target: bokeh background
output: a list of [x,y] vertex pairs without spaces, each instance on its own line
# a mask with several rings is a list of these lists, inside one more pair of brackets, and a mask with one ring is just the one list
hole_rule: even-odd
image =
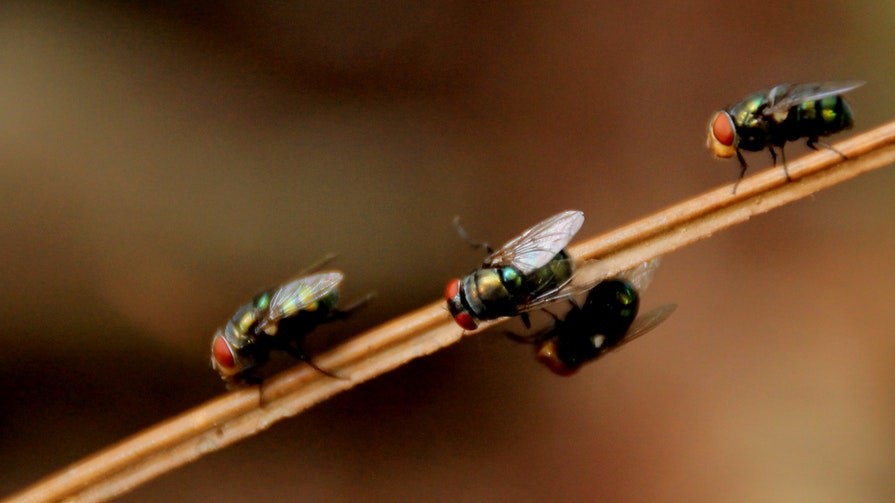
[[[450,220],[459,214],[472,234],[497,244],[556,211],[576,207],[588,216],[580,237],[592,236],[736,178],[736,161],[714,161],[704,146],[705,125],[712,111],[778,82],[861,79],[869,84],[848,95],[860,132],[895,118],[895,4],[884,2],[690,2],[564,2],[515,4],[467,2],[191,2],[85,2],[65,7],[5,1],[0,11],[0,495],[10,493],[88,454],[222,393],[222,385],[207,363],[210,336],[252,293],[289,277],[328,252],[339,252],[346,298],[376,290],[375,304],[312,338],[322,346],[440,297],[446,279],[468,271],[482,258],[458,239]],[[659,330],[570,378],[557,378],[535,363],[530,349],[494,334],[469,339],[356,388],[274,428],[143,485],[123,501],[287,501],[546,501],[891,501],[895,491],[895,259],[895,172],[883,169],[759,218],[668,256],[644,299],[645,308],[675,301],[680,308]],[[753,172],[768,166],[768,154],[751,154]],[[792,160],[807,150],[795,144],[787,150]]]

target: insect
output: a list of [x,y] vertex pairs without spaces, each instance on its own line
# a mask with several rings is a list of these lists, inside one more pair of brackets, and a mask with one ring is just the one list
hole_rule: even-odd
[[833,134],[852,127],[853,123],[852,111],[841,95],[864,84],[860,80],[800,84],[783,84],[752,94],[733,106],[715,113],[708,124],[707,146],[718,158],[729,158],[736,155],[741,165],[741,171],[737,183],[744,177],[747,166],[741,150],[757,152],[768,148],[775,166],[777,158],[775,147],[779,148],[785,174],[789,178],[783,144],[802,138],[807,138],[807,146],[816,150],[816,145],[826,147],[846,157],[831,146],[818,141],[819,137]]
[[574,374],[583,364],[594,360],[648,332],[666,319],[676,309],[674,305],[662,306],[638,318],[640,292],[647,286],[658,263],[655,259],[629,271],[619,277],[604,280],[590,290],[581,306],[571,301],[572,306],[562,319],[549,312],[554,318],[554,325],[545,332],[528,337],[509,334],[514,340],[535,344],[537,359],[554,373],[565,376]]
[[297,278],[276,288],[264,291],[255,296],[251,302],[240,307],[224,327],[217,330],[211,344],[211,364],[228,384],[261,381],[252,372],[267,361],[272,350],[283,351],[326,375],[334,376],[317,366],[303,349],[303,340],[318,324],[338,318],[344,318],[353,310],[369,300],[369,296],[345,309],[338,309],[339,295],[338,287],[343,280],[343,274],[338,271],[326,271]]
[[[457,324],[468,330],[474,330],[480,321],[523,314],[523,321],[528,325],[524,313],[559,296],[560,289],[572,279],[573,261],[564,249],[583,224],[583,212],[570,210],[555,215],[535,225],[493,252],[485,245],[477,245],[485,248],[491,253],[484,261],[481,267],[461,279],[453,279],[447,283],[445,295],[449,310]],[[458,226],[461,233],[465,238],[465,232]]]

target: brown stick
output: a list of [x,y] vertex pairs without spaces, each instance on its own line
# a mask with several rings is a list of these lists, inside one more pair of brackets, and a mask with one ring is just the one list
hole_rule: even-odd
[[[332,379],[301,364],[275,376],[262,385],[231,392],[133,436],[45,478],[10,499],[25,501],[52,501],[68,498],[103,500],[120,495],[161,474],[267,428],[280,419],[293,416],[319,402],[421,356],[428,355],[461,339],[465,335],[450,319],[441,300],[397,318],[360,335],[314,360],[320,365],[350,379]],[[569,251],[579,259],[601,259],[584,264],[576,274],[576,281],[593,282],[612,275],[696,241],[755,216],[872,170],[895,163],[895,121],[836,145],[850,159],[846,161],[830,150],[818,151],[788,165],[793,181],[788,184],[782,168],[767,170],[743,181],[733,196],[729,184],[572,247]]]

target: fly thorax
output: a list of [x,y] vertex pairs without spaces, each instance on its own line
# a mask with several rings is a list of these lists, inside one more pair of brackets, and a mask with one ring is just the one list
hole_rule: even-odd
[[790,114],[790,109],[782,110],[773,113],[771,116],[776,123],[781,123],[785,121]]
[[763,116],[763,112],[769,104],[765,96],[761,94],[756,94],[739,103],[730,109],[729,112],[734,122],[737,126],[746,128],[759,127]]
[[253,298],[251,305],[256,310],[260,311],[265,310],[269,307],[271,295],[271,291],[266,291],[259,294]]
[[250,331],[242,330],[242,328],[231,322],[226,325],[223,332],[223,335],[225,339],[232,348],[238,352],[251,345],[255,342],[254,332]]
[[588,294],[583,310],[590,314],[587,320],[587,331],[593,334],[604,334],[610,344],[615,344],[618,340],[622,339],[637,316],[639,305],[639,295],[635,288],[626,281],[618,279],[612,279],[599,284]]
[[260,311],[255,307],[255,303],[245,305],[238,309],[228,324],[228,333],[231,326],[235,333],[248,334],[253,333],[256,326],[260,319]]
[[476,296],[485,306],[489,305],[499,304],[507,301],[518,290],[521,285],[522,277],[514,268],[508,267],[502,267],[500,268],[486,268],[476,271],[475,276],[475,284]]
[[522,287],[524,278],[520,272],[513,267],[503,267],[498,269],[501,283],[505,290],[510,296],[517,295]]

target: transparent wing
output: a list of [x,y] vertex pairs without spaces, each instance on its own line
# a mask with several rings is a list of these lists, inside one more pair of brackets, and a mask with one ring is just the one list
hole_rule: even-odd
[[613,348],[614,349],[626,344],[650,331],[663,322],[676,310],[677,306],[674,304],[668,304],[659,307],[643,315],[637,317],[625,335]]
[[581,211],[569,210],[550,217],[527,230],[517,237],[503,245],[501,248],[485,259],[484,266],[500,266],[509,265],[517,268],[524,274],[528,274],[548,263],[556,254],[566,247],[583,223],[584,217]]
[[343,280],[343,273],[336,271],[329,271],[298,278],[277,288],[272,295],[266,314],[259,324],[259,327],[266,327],[282,319],[293,315],[334,291]]
[[798,84],[781,84],[771,89],[768,93],[769,105],[762,113],[766,116],[771,116],[777,114],[785,114],[791,107],[807,101],[811,101],[847,92],[863,85],[864,81],[831,81],[829,82]]
[[655,273],[661,262],[660,256],[648,261],[644,262],[619,274],[620,277],[631,283],[638,292],[642,294],[645,289],[649,286]]
[[571,278],[560,285],[552,289],[541,292],[536,292],[534,298],[523,304],[516,307],[516,311],[520,313],[528,312],[547,307],[547,306],[563,300],[571,299],[583,292],[573,287],[570,288],[572,282]]
[[572,281],[572,288],[579,292],[590,290],[603,281],[613,278],[621,278],[629,282],[641,293],[651,282],[656,270],[661,263],[661,257],[657,257],[651,260],[641,263],[625,271],[615,274],[610,274],[609,268],[612,262],[604,262],[599,259],[580,260],[576,263],[575,274]]
[[[610,277],[603,275],[601,280],[595,283],[578,281],[577,270],[569,280],[551,290],[536,294],[535,298],[523,305],[517,307],[518,312],[526,312],[544,308],[556,302],[574,298],[587,293],[602,281],[610,279]],[[657,257],[651,260],[644,262],[613,277],[614,278],[621,278],[630,283],[641,294],[649,286],[656,271],[661,263],[661,257]],[[586,261],[593,264],[596,260]]]

